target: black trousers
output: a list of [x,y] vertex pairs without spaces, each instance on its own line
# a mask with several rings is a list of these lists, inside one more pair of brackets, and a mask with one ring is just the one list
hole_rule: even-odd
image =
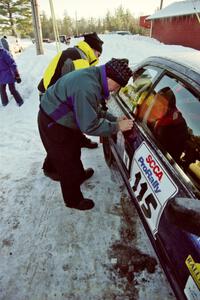
[[[43,169],[50,173],[57,173],[56,167],[54,165],[47,151],[47,154],[43,164]],[[80,138],[80,142],[81,148],[85,146],[85,145],[88,141],[88,138],[82,133],[81,132]]]
[[38,125],[41,139],[45,148],[51,164],[58,174],[60,178],[61,189],[63,194],[64,202],[68,205],[75,205],[83,199],[83,196],[80,189],[80,185],[84,177],[85,173],[81,159],[81,139],[82,133],[76,130],[65,127],[53,122],[44,112],[40,111],[38,115]]
[[[10,92],[13,96],[15,100],[17,103],[21,103],[23,100],[21,96],[17,90],[16,91],[15,83],[9,83],[8,85]],[[3,105],[7,105],[8,103],[8,97],[6,91],[6,84],[1,84],[0,87],[0,91],[2,103]]]

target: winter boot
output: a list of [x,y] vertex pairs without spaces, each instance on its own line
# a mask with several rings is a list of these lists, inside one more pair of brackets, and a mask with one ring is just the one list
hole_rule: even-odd
[[79,203],[72,205],[71,204],[69,205],[66,204],[66,206],[72,208],[80,210],[89,210],[93,208],[95,204],[94,204],[93,200],[85,198],[86,199],[82,199]]
[[85,173],[83,178],[80,183],[81,184],[88,179],[93,176],[94,172],[95,171],[91,168],[89,168],[85,170]]

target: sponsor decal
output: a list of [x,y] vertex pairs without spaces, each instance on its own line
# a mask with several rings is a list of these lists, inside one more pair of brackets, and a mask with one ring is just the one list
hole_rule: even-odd
[[[147,158],[145,158],[141,156],[138,161],[139,162],[141,167],[143,171],[146,175],[148,180],[152,186],[155,192],[156,193],[162,192],[161,191],[161,189],[159,187],[159,182],[162,178],[163,174],[162,170],[161,172],[159,166],[158,167],[156,163],[152,158],[150,154]],[[156,178],[155,180],[153,175],[155,175],[157,179]]]
[[141,210],[144,215],[151,230],[154,235],[154,237],[157,232],[160,219],[162,213],[167,202],[170,198],[174,197],[178,190],[178,188],[162,165],[162,164],[156,155],[149,147],[144,141],[137,149],[134,154],[133,160],[131,165],[130,178],[130,184],[132,188],[134,195],[140,206]]
[[198,287],[200,290],[200,263],[196,263],[193,259],[191,255],[189,255],[186,260],[185,262],[189,270],[191,275]]
[[189,276],[187,281],[186,284],[184,291],[185,294],[188,300],[199,300],[200,298],[200,292],[192,277],[190,276]]

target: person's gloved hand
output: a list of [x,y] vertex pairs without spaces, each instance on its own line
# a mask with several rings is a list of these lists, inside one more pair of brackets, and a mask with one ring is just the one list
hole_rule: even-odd
[[16,73],[15,75],[15,79],[17,83],[21,83],[21,78],[19,74],[20,73]]

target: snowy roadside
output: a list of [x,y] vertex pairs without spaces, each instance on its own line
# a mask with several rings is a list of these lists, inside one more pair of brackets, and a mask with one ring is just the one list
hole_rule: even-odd
[[[0,262],[1,267],[0,278],[0,300],[22,300],[61,299],[80,300],[85,299],[90,300],[132,299],[151,300],[160,299],[161,293],[163,299],[174,300],[165,278],[155,260],[153,251],[139,221],[136,213],[130,204],[123,187],[116,175],[110,172],[103,160],[101,145],[98,150],[83,150],[83,159],[86,167],[91,166],[96,170],[94,176],[83,185],[83,194],[95,200],[95,208],[89,212],[82,212],[65,208],[63,204],[59,184],[44,177],[40,168],[43,157],[38,158],[27,173],[20,179],[14,176],[1,177],[2,186],[1,203],[1,246],[0,251],[1,255]],[[7,187],[8,181],[10,186],[8,191]]]
[[[82,154],[84,166],[95,168],[95,174],[91,179],[84,183],[82,188],[85,196],[94,199],[95,207],[92,211],[82,212],[64,207],[59,184],[43,176],[41,167],[44,156],[44,151],[39,138],[37,127],[38,97],[37,84],[48,62],[56,52],[53,44],[45,45],[45,56],[36,56],[34,46],[27,47],[22,54],[15,56],[23,82],[17,87],[24,97],[25,103],[21,108],[17,107],[12,97],[8,107],[0,107],[0,130],[1,134],[0,147],[0,207],[1,211],[0,220],[0,267],[0,300],[49,300],[56,299],[83,300],[110,300],[115,299],[122,300],[135,299],[146,300],[175,299],[165,277],[155,259],[155,255],[138,218],[128,199],[123,185],[115,171],[110,172],[103,158],[102,146],[93,150],[83,149]],[[180,57],[186,57],[191,52],[195,52],[188,48],[173,46],[164,46],[154,40],[138,37],[117,37],[104,36],[105,50],[100,63],[104,63],[112,57],[128,57],[132,65],[149,55],[165,54],[180,49]]]

